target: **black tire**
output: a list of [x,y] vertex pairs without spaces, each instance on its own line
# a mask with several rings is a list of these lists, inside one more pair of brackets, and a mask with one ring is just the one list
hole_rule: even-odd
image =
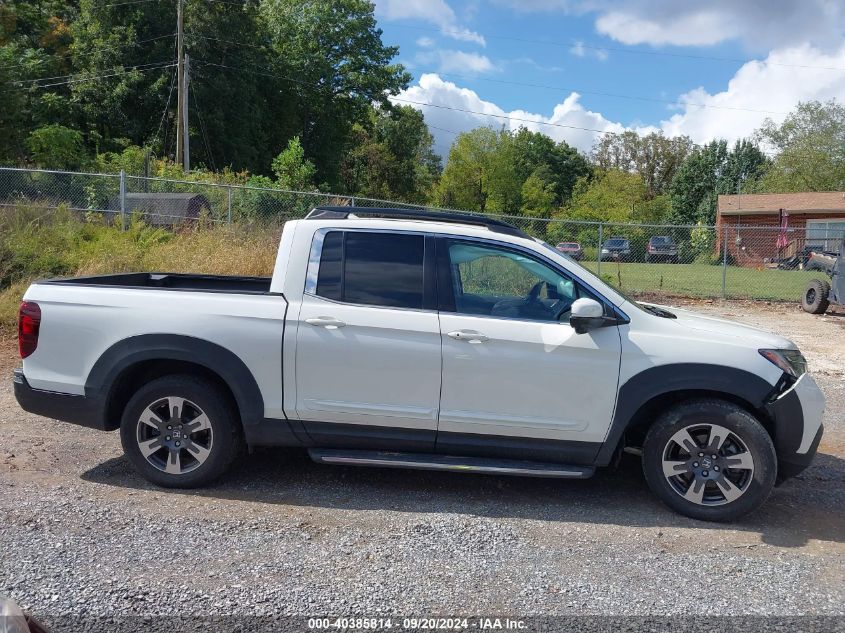
[[[206,485],[219,477],[229,468],[240,451],[242,444],[239,421],[233,406],[211,382],[189,375],[170,375],[151,381],[140,388],[129,401],[123,413],[120,432],[124,453],[142,476],[158,486],[173,488],[191,488]],[[166,419],[172,403],[183,399],[187,402],[178,411],[183,417]],[[142,445],[168,444],[151,450],[149,458],[142,453]],[[145,417],[153,422],[144,425],[140,418],[149,407],[151,411]],[[171,426],[160,426],[169,423],[175,428],[172,432],[163,430]],[[166,472],[161,468],[171,468],[175,472]],[[194,450],[199,457],[194,457]]]
[[[649,430],[643,445],[643,470],[650,488],[667,506],[679,513],[692,518],[709,521],[733,521],[755,510],[767,499],[775,483],[777,472],[777,460],[771,437],[756,418],[734,403],[716,399],[699,399],[677,404],[662,414]],[[695,443],[685,451],[677,441],[685,431]],[[664,474],[665,468],[677,473],[673,475]],[[692,500],[700,490],[700,501]],[[723,443],[717,448],[720,438]]]
[[810,281],[802,298],[802,306],[805,311],[812,314],[824,314],[829,306],[830,284],[825,280],[814,279]]

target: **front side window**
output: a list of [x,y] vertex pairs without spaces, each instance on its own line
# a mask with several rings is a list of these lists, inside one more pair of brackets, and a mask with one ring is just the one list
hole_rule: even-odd
[[520,252],[489,245],[449,240],[447,245],[456,313],[472,315],[545,321],[568,321],[572,303],[583,294],[577,285],[570,279],[544,263]]
[[331,231],[324,236],[316,288],[316,295],[329,299],[349,303],[379,306],[419,309],[423,307],[424,262],[424,237],[420,235],[350,231]]

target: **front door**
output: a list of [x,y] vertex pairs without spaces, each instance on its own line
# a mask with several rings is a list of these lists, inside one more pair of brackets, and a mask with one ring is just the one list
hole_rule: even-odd
[[621,343],[618,328],[609,326],[578,335],[567,321],[573,300],[586,296],[600,300],[574,279],[524,250],[492,242],[443,238],[438,241],[438,291],[441,295],[440,321],[443,345],[443,371],[437,446],[439,452],[545,459],[589,461],[606,435],[614,411],[620,363]]
[[441,344],[438,317],[434,304],[433,279],[425,279],[426,236],[416,233],[332,230],[316,234],[312,262],[319,261],[319,270],[310,271],[297,325],[296,368],[297,415],[306,431],[318,446],[350,447],[432,451],[435,439],[440,389]]

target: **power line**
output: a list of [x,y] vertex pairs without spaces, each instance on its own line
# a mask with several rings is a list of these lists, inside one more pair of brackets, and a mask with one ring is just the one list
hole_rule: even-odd
[[[436,73],[441,76],[472,80],[476,80],[515,86],[536,88],[564,92],[576,92],[584,94],[649,102],[664,103],[677,106],[692,106],[711,109],[751,112],[757,113],[779,115],[788,114],[784,112],[729,106],[722,106],[711,104],[688,102],[635,95],[588,90],[570,87],[501,80],[491,78],[473,77],[452,73]],[[194,37],[236,45],[257,48],[262,48],[261,46],[244,42],[208,37],[192,34]]]
[[228,40],[206,36],[201,35],[193,33],[186,34],[190,37],[219,42],[254,48],[265,48],[261,45],[258,45],[244,42]]
[[211,166],[214,171],[217,171],[215,162],[211,150],[209,141],[201,113],[199,104],[196,95],[196,91],[191,83],[189,88],[193,97],[194,107],[197,113],[200,126],[201,135],[206,149],[207,155],[211,163]]
[[[762,60],[747,58],[738,58],[677,53],[665,51],[641,50],[631,48],[607,46],[590,45],[580,42],[566,43],[550,40],[522,38],[497,34],[492,35],[484,34],[484,38],[513,41],[522,43],[548,45],[570,49],[576,45],[587,49],[601,51],[640,55],[660,56],[708,61],[739,63],[759,62]],[[462,35],[462,32],[458,31],[418,25],[397,24],[391,23],[391,27],[438,32],[447,35]],[[841,71],[845,68],[808,65],[790,64],[766,62],[770,65],[774,66],[807,69],[816,69],[836,71]]]
[[719,109],[769,114],[788,114],[783,112],[728,106],[721,106],[709,104],[689,102],[681,102],[677,100],[671,100],[618,93],[610,93],[598,91],[584,90],[578,88],[521,82],[488,78],[474,77],[449,73],[437,73],[445,77],[455,77],[470,80],[477,80],[509,85],[538,88],[564,92],[572,92],[617,98],[663,103],[679,106],[692,106],[704,108]]
[[323,87],[313,83],[300,80],[294,78],[267,72],[258,71],[241,68],[199,60],[195,60],[194,62],[204,66],[209,66],[222,68],[239,72],[244,72],[257,75],[275,78],[310,87],[321,88]]
[[[6,83],[13,84],[36,84],[42,81],[47,81],[77,77],[83,74],[82,72],[78,72],[65,75],[22,80],[12,80]],[[161,62],[157,62],[140,64],[131,68],[141,68],[162,63],[166,63],[166,60]]]
[[230,5],[234,6],[245,7],[250,5],[246,2],[234,2],[226,0],[207,0],[205,1],[214,2],[220,4]]
[[148,145],[154,145],[157,140],[160,133],[166,117],[169,107],[173,92],[173,89],[175,84],[176,72],[172,72],[170,86],[161,119],[159,125],[155,134],[150,144]]
[[0,69],[12,68],[26,66],[33,64],[40,64],[58,58],[62,58],[74,54],[85,57],[101,52],[106,51],[122,49],[166,38],[175,37],[175,32],[170,34],[162,35],[155,37],[137,41],[128,45],[121,45],[97,49],[80,53],[73,50],[69,50],[63,53],[44,58],[37,59],[32,62],[26,62],[1,66]]
[[434,104],[395,97],[390,97],[391,100],[415,105],[462,112],[477,115],[520,122],[574,130],[585,131],[601,134],[616,134],[616,132],[550,122],[545,121],[521,118],[508,115],[500,115],[492,113],[488,113],[438,104]]
[[27,86],[19,86],[1,91],[0,92],[10,92],[14,90],[29,89],[37,89],[71,84],[124,75],[134,71],[141,72],[145,72],[153,70],[159,70],[175,66],[175,62],[159,66],[143,68],[139,67],[128,67],[114,73],[94,75],[88,77],[77,79],[71,79],[59,82],[47,84],[42,84]]
[[[397,97],[389,97],[391,100],[416,105],[462,112],[481,116],[485,116],[514,121],[560,128],[591,132],[601,134],[617,134],[614,132],[558,123],[519,118],[508,115],[501,115],[476,111],[443,105],[411,100]],[[275,74],[207,62],[201,61],[195,62],[207,66],[214,66],[240,72],[244,72],[281,79],[317,88],[322,86]]]
[[144,3],[157,1],[159,0],[127,0],[125,1],[101,5],[95,5],[94,8],[99,9],[108,8],[118,6],[131,5]]

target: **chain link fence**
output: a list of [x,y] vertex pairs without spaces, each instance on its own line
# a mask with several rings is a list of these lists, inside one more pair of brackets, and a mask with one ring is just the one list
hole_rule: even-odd
[[[728,225],[721,226],[620,224],[504,215],[495,215],[554,246],[626,293],[651,298],[672,297],[714,297],[798,301],[809,279],[825,277],[830,260],[824,253],[838,253],[845,237],[842,221],[804,226]],[[26,206],[45,210],[66,209],[83,217],[96,215],[123,227],[135,216],[154,226],[177,228],[187,224],[223,224],[262,223],[274,229],[288,220],[302,217],[316,206],[425,208],[418,205],[351,196],[137,176],[9,168],[0,168],[0,211]]]

